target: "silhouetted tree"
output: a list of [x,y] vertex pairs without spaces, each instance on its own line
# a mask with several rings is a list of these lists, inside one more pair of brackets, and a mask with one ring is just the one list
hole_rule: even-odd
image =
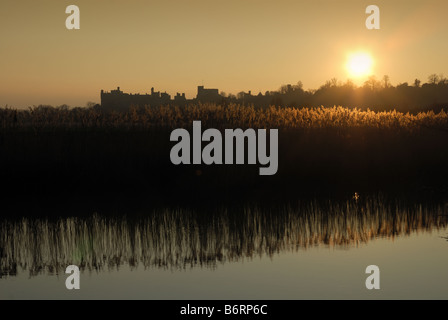
[[389,88],[391,86],[390,81],[390,77],[388,75],[384,75],[383,78],[383,87],[385,88]]
[[364,86],[364,87],[369,89],[373,91],[381,87],[381,83],[378,81],[377,81],[375,76],[373,75],[369,77],[367,81],[365,81]]
[[239,92],[237,94],[237,99],[243,100],[245,96],[245,92],[243,91]]
[[349,89],[355,89],[356,86],[355,85],[352,80],[348,79],[343,85],[344,88]]
[[438,85],[444,85],[448,83],[448,79],[444,77],[444,75],[443,74],[439,74],[438,79]]
[[332,78],[330,81],[331,87],[338,87],[338,79],[336,78]]
[[419,88],[421,83],[422,82],[418,79],[415,79],[414,82],[414,87]]
[[299,80],[295,86],[294,87],[295,90],[304,91],[303,89],[303,85],[302,81]]
[[434,85],[438,83],[439,81],[439,76],[436,74],[431,74],[428,78],[429,84],[433,84]]

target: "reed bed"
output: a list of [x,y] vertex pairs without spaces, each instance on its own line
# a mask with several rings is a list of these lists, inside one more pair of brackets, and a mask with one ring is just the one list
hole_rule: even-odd
[[227,105],[203,104],[196,104],[183,107],[174,106],[146,107],[142,108],[132,107],[126,112],[108,112],[99,108],[66,108],[46,106],[31,107],[27,110],[18,110],[5,107],[0,109],[0,130],[23,129],[43,130],[62,129],[138,129],[144,129],[165,127],[170,128],[186,127],[191,126],[193,120],[201,120],[204,126],[219,128],[273,128],[286,129],[347,128],[362,127],[404,130],[414,132],[423,128],[448,129],[448,113],[443,110],[438,113],[431,111],[414,114],[391,111],[376,112],[371,110],[351,109],[339,106],[311,108],[286,108],[280,107],[258,108],[254,106],[246,106],[234,104]]
[[[170,201],[197,198],[201,201],[208,199],[225,198],[232,202],[235,197],[247,198],[251,193],[260,199],[288,195],[295,197],[308,193],[359,192],[421,192],[429,190],[444,195],[448,192],[448,112],[423,112],[416,114],[403,113],[395,111],[379,112],[337,106],[329,108],[260,108],[255,106],[198,104],[184,107],[171,106],[134,108],[122,113],[108,112],[99,108],[70,108],[39,106],[26,110],[0,109],[0,165],[8,170],[0,171],[0,178],[13,194],[43,195],[73,193],[96,194],[110,199],[111,194],[137,193],[157,199],[165,197]],[[203,130],[208,127],[222,130],[226,128],[279,128],[278,171],[274,176],[259,176],[258,165],[173,165],[170,160],[170,151],[175,143],[170,141],[170,133],[175,127],[190,130],[194,120],[201,120]]]

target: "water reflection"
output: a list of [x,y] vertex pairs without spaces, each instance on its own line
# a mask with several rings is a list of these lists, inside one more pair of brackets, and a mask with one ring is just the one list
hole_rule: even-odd
[[447,227],[446,207],[441,205],[434,206],[386,204],[378,199],[368,199],[363,204],[352,201],[340,203],[314,201],[299,205],[270,208],[253,206],[218,208],[211,210],[172,209],[156,210],[140,215],[113,217],[94,214],[89,217],[70,217],[55,219],[34,218],[0,219],[0,277],[16,275],[21,270],[28,270],[31,276],[41,273],[62,273],[67,265],[74,264],[85,270],[98,270],[121,267],[124,263],[136,268],[140,263],[145,267],[157,267],[179,269],[202,266],[214,268],[219,264],[259,256],[273,257],[278,252],[294,251],[320,245],[347,248],[365,243],[376,237],[393,237]]

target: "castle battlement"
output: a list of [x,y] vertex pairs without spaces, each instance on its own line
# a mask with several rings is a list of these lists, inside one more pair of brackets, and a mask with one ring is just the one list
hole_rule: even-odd
[[223,97],[218,93],[218,89],[207,89],[202,86],[198,86],[198,92],[195,99],[186,99],[185,93],[177,93],[173,100],[170,95],[165,92],[155,91],[153,86],[151,89],[150,93],[139,94],[125,93],[118,88],[114,90],[109,91],[101,90],[101,105],[104,109],[122,111],[126,110],[132,106],[157,106],[173,104],[181,106],[185,105],[189,102],[211,102],[218,103],[222,101]]

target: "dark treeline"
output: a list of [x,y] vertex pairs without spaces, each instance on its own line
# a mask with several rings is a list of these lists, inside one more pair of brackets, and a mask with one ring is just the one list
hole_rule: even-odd
[[349,80],[344,83],[333,78],[316,90],[304,90],[301,80],[295,85],[284,85],[277,91],[268,91],[264,94],[253,95],[249,93],[241,92],[235,96],[230,94],[225,99],[227,101],[264,106],[272,105],[294,107],[310,107],[323,106],[330,107],[337,105],[352,108],[370,109],[376,111],[394,110],[413,113],[430,110],[439,111],[448,106],[448,79],[441,75],[432,74],[428,78],[428,82],[424,83],[417,78],[410,85],[407,81],[393,86],[386,74],[380,81],[373,75],[360,88]]

